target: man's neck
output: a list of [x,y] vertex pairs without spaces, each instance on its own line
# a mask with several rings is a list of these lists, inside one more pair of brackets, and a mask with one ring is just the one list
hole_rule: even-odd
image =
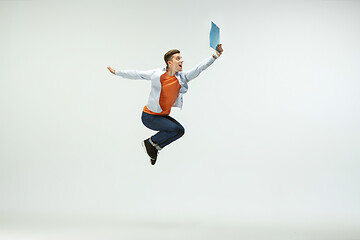
[[170,76],[174,76],[176,73],[176,71],[169,69],[166,70],[168,75]]

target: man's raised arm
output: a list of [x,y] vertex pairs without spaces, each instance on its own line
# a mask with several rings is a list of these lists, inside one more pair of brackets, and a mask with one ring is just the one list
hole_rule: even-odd
[[223,52],[222,45],[223,44],[219,44],[217,47],[217,49],[216,53],[213,54],[212,57],[207,59],[196,66],[192,69],[188,71],[183,72],[183,74],[187,82],[191,81],[192,80],[197,77],[200,73],[206,69],[219,57],[220,57]]

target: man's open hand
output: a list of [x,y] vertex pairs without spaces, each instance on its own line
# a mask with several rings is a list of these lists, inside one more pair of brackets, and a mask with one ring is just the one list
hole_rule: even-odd
[[108,69],[112,74],[115,74],[115,70],[113,69],[109,66]]

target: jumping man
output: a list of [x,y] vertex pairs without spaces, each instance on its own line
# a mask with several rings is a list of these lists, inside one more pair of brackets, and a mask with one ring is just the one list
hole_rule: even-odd
[[187,92],[188,88],[188,82],[197,77],[202,71],[206,69],[223,53],[222,44],[219,44],[215,53],[209,58],[199,64],[189,71],[182,71],[183,65],[183,61],[179,50],[174,49],[169,51],[164,55],[164,59],[167,66],[162,69],[158,69],[147,71],[123,70],[115,70],[108,66],[108,70],[115,75],[130,79],[136,79],[151,80],[151,91],[149,96],[147,105],[143,108],[142,117],[142,123],[148,128],[159,132],[142,142],[143,147],[150,158],[151,164],[155,165],[159,151],[172,142],[184,135],[184,127],[173,118],[169,116],[172,107],[182,107],[183,101],[183,94]]

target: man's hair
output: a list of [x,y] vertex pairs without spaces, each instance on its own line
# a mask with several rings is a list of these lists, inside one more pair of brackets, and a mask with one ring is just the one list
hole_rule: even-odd
[[166,54],[165,52],[164,59],[167,66],[168,68],[168,61],[169,61],[171,60],[173,55],[179,53],[180,53],[180,51],[176,49],[171,49],[173,50],[169,50]]

